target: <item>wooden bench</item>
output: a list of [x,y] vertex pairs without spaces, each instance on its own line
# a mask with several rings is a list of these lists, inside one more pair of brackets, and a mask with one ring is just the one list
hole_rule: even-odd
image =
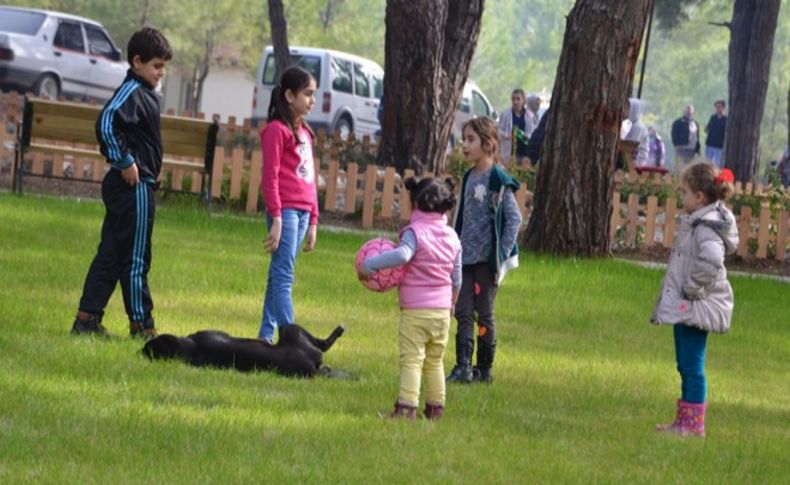
[[[100,112],[100,106],[51,100],[26,96],[22,121],[18,128],[14,168],[13,191],[22,193],[24,176],[47,176],[42,174],[25,173],[24,166],[25,154],[33,152],[105,160],[99,149],[95,131],[95,124]],[[211,200],[211,180],[218,127],[218,123],[204,120],[164,115],[160,118],[163,147],[163,168],[196,172],[201,176],[201,194],[209,204]],[[179,156],[188,160],[175,159]],[[65,178],[56,176],[48,176],[52,178]]]

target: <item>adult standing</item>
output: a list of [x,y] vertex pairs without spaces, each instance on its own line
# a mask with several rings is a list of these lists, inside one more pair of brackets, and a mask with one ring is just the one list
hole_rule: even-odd
[[498,133],[501,144],[501,152],[503,161],[508,162],[514,155],[516,160],[526,157],[527,147],[527,138],[526,134],[528,114],[525,103],[526,99],[525,93],[522,88],[517,88],[512,91],[511,98],[511,109],[504,109],[500,115],[498,122]]
[[680,165],[689,163],[700,151],[699,134],[699,123],[693,118],[694,112],[694,105],[687,105],[683,111],[683,116],[675,121],[672,126],[671,135],[673,145],[675,149],[676,163]]
[[665,163],[665,147],[662,139],[654,127],[648,127],[649,141],[649,148],[648,163],[650,166],[663,167]]
[[706,159],[715,163],[718,168],[723,168],[723,159],[722,157],[726,131],[727,117],[725,113],[726,105],[725,100],[717,100],[714,104],[715,112],[710,118],[706,126],[705,131],[707,134],[705,152]]
[[631,98],[630,102],[628,118],[630,122],[630,127],[624,139],[627,140],[638,142],[639,144],[634,155],[635,166],[644,166],[648,164],[649,144],[649,134],[648,129],[641,120],[643,105],[640,99]]

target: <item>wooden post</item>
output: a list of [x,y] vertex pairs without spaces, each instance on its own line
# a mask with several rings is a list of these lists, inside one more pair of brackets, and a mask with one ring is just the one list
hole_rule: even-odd
[[790,212],[786,211],[782,211],[778,216],[777,232],[776,239],[776,250],[775,259],[779,261],[784,261],[786,256],[786,247],[788,243],[788,238],[790,223]]
[[751,207],[744,206],[742,207],[738,225],[739,237],[739,244],[737,250],[737,254],[742,257],[748,256],[748,242],[751,236],[751,221],[752,211]]
[[63,154],[54,154],[53,157],[52,173],[54,177],[63,177]]
[[183,187],[183,178],[184,174],[183,170],[179,169],[171,169],[171,189],[175,191],[181,191]]
[[244,159],[244,148],[235,147],[232,152],[232,162],[231,181],[229,198],[232,200],[236,200],[240,198]]
[[385,174],[382,195],[382,202],[381,217],[386,218],[392,218],[392,206],[394,198],[395,171],[394,167],[387,167],[385,170]]
[[403,184],[403,181],[409,178],[414,176],[414,172],[411,168],[404,171],[404,174],[401,180],[400,214],[399,215],[400,220],[405,221],[410,219],[412,209],[411,204],[410,193]]
[[770,214],[770,208],[768,202],[763,202],[760,209],[758,232],[758,247],[756,256],[764,260],[767,256],[767,251],[769,231],[769,226],[771,221]]
[[363,204],[362,225],[364,229],[371,229],[373,226],[373,222],[375,207],[376,186],[377,178],[377,167],[373,164],[369,164],[366,169],[366,171]]
[[257,213],[259,196],[261,189],[261,178],[262,164],[261,151],[257,150],[252,153],[248,191],[248,197],[246,207],[246,214],[253,214]]
[[526,205],[528,192],[526,184],[521,184],[521,185],[515,195],[518,207],[520,211],[522,216],[522,220],[526,220],[527,214],[527,210]]
[[628,198],[627,220],[626,239],[626,244],[630,247],[634,247],[636,242],[636,238],[638,218],[638,194],[631,193]]
[[191,183],[190,192],[199,194],[201,192],[201,188],[204,175],[200,172],[194,171],[191,174]]
[[347,168],[345,203],[344,213],[352,213],[355,211],[358,175],[358,163],[350,163]]
[[336,197],[339,167],[339,163],[336,159],[329,161],[325,196],[325,204],[324,209],[334,212],[337,209],[336,204]]
[[[619,191],[613,191],[613,205],[612,212],[610,220],[610,244],[615,241],[617,231],[619,227],[620,223],[620,208],[621,204],[620,199],[621,196]],[[618,173],[623,174],[619,170]]]
[[43,153],[37,152],[32,153],[32,161],[31,174],[38,175],[43,175]]
[[655,239],[655,227],[657,211],[658,198],[655,196],[649,196],[647,200],[646,222],[645,237],[643,247],[646,250],[654,245]]
[[223,147],[216,146],[212,174],[212,187],[210,188],[211,198],[219,198],[221,194],[224,170],[225,156]]
[[669,197],[666,202],[665,219],[663,237],[663,246],[670,249],[673,245],[676,227],[676,220],[675,222],[677,208],[675,199],[673,197]]

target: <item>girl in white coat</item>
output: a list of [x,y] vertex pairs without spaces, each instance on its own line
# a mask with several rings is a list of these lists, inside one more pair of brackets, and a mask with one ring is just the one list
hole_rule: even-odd
[[684,212],[659,296],[651,318],[652,323],[674,325],[674,337],[677,366],[681,379],[681,398],[677,404],[677,415],[673,423],[656,427],[660,431],[668,431],[683,435],[705,436],[704,421],[706,406],[706,380],[704,369],[707,336],[709,332],[722,333],[729,331],[734,301],[733,293],[724,264],[725,255],[733,253],[738,245],[738,234],[734,216],[722,201],[732,193],[733,174],[728,168],[720,172],[715,166],[707,163],[698,163],[689,166],[682,174],[681,192]]

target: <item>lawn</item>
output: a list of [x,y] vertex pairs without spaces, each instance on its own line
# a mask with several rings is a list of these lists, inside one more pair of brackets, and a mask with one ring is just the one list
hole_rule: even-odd
[[[100,202],[35,196],[20,198],[0,191],[0,482],[115,483],[322,483],[327,482],[450,483],[633,482],[786,483],[790,470],[787,452],[790,438],[790,285],[759,279],[731,278],[737,298],[732,332],[710,337],[708,351],[709,408],[706,439],[683,439],[655,434],[654,424],[671,420],[680,385],[674,367],[671,329],[647,324],[662,273],[610,260],[575,260],[523,255],[520,268],[507,277],[497,300],[498,352],[493,385],[449,386],[446,417],[442,422],[392,422],[379,419],[376,412],[390,409],[397,393],[397,295],[368,293],[356,280],[352,266],[353,254],[368,235],[320,230],[316,252],[299,255],[294,296],[298,322],[322,337],[342,322],[348,330],[325,357],[326,364],[350,373],[351,379],[294,380],[267,373],[246,374],[189,367],[177,362],[149,362],[140,356],[141,342],[129,339],[119,290],[114,295],[104,320],[108,329],[125,337],[111,343],[68,335],[89,262],[97,246],[103,208]],[[262,220],[172,206],[159,207],[153,241],[154,261],[150,279],[159,331],[181,335],[210,327],[243,336],[257,335],[267,264]],[[452,342],[444,361],[449,371],[455,357]]]

